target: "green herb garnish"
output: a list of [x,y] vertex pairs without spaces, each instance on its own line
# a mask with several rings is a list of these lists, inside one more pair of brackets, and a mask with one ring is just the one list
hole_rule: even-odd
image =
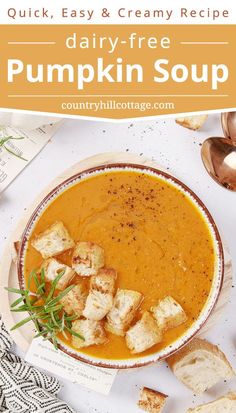
[[27,159],[26,159],[10,149],[6,144],[8,141],[15,140],[20,140],[24,139],[24,137],[20,137],[6,136],[8,137],[4,137],[0,138],[0,147],[2,147],[9,153],[22,160],[27,161]]
[[[42,336],[45,340],[50,340],[56,349],[58,348],[58,334],[62,333],[65,338],[68,339],[67,332],[83,340],[83,337],[72,329],[72,321],[78,318],[76,315],[67,315],[60,300],[68,294],[76,285],[71,285],[61,292],[56,297],[55,294],[56,288],[59,281],[64,274],[64,270],[59,274],[52,283],[49,292],[46,294],[46,287],[44,270],[43,268],[38,276],[36,271],[32,271],[29,278],[27,289],[5,288],[7,291],[20,295],[20,297],[11,304],[11,312],[28,312],[29,316],[13,326],[10,330],[14,330],[31,321],[34,322],[37,332],[34,338]],[[33,280],[37,291],[35,292],[30,291],[30,285]]]

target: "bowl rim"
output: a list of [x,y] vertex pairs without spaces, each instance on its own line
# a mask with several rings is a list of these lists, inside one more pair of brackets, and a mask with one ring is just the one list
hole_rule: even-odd
[[[204,213],[204,218],[208,228],[218,248],[216,252],[218,259],[217,273],[213,276],[218,279],[217,292],[213,301],[206,314],[203,313],[206,302],[199,316],[196,320],[202,320],[189,337],[185,337],[192,326],[181,336],[165,349],[171,348],[165,354],[157,356],[159,352],[155,352],[147,356],[138,356],[137,358],[123,359],[100,359],[75,350],[59,342],[58,348],[69,356],[84,363],[98,367],[112,369],[126,369],[142,367],[161,361],[171,356],[182,348],[194,338],[205,325],[212,313],[218,301],[222,288],[224,280],[224,252],[223,245],[219,231],[214,219],[206,206],[196,193],[179,179],[167,172],[161,170],[157,167],[127,162],[115,162],[96,166],[89,168],[74,174],[61,182],[48,192],[38,204],[31,215],[26,225],[21,237],[17,258],[17,271],[19,284],[21,289],[25,289],[24,269],[25,247],[28,241],[28,237],[35,225],[35,223],[51,202],[71,186],[78,184],[80,180],[89,176],[98,172],[105,173],[115,169],[127,170],[128,169],[140,171],[147,174],[162,178],[169,183],[183,191],[193,201],[199,212]],[[172,345],[181,338],[182,342],[177,348],[171,349]],[[56,194],[55,198],[51,201],[51,197]],[[78,182],[72,183],[76,180]]]

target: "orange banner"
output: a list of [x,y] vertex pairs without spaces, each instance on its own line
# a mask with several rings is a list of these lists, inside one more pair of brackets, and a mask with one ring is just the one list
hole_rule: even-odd
[[150,25],[136,26],[132,25],[92,26],[58,25],[32,26],[17,25],[15,26],[1,26],[0,46],[1,60],[0,86],[1,90],[0,103],[1,108],[28,110],[53,113],[118,119],[188,112],[235,108],[236,78],[234,56],[236,48],[236,34],[235,25],[221,26],[196,25],[186,26],[182,25],[162,26]]

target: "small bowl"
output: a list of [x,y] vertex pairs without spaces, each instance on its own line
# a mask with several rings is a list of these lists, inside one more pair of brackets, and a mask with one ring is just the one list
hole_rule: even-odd
[[100,166],[83,171],[67,179],[52,190],[40,203],[34,211],[25,228],[21,241],[18,257],[18,263],[17,265],[20,288],[25,289],[24,270],[24,263],[27,246],[29,239],[37,221],[41,215],[51,202],[60,194],[72,186],[89,177],[113,171],[132,171],[144,173],[150,176],[159,178],[173,186],[184,193],[194,204],[206,223],[208,227],[212,237],[216,257],[214,275],[211,291],[207,301],[199,317],[187,331],[179,338],[162,350],[149,355],[144,356],[140,355],[134,358],[114,360],[104,359],[91,356],[75,350],[68,346],[63,342],[59,342],[59,348],[68,355],[76,359],[96,366],[108,368],[125,369],[141,367],[161,360],[167,358],[184,346],[196,335],[205,324],[212,312],[217,302],[223,284],[224,274],[224,258],[222,242],[216,225],[211,215],[206,207],[196,194],[183,183],[169,174],[154,168],[142,165],[122,163],[121,163]]

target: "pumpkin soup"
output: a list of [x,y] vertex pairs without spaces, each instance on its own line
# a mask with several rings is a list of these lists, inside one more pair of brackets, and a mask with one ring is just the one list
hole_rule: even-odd
[[[24,267],[24,274],[27,282],[32,269],[39,269],[42,264],[42,255],[32,246],[32,240],[57,222],[62,222],[70,235],[71,239],[64,239],[70,249],[56,255],[56,259],[72,268],[72,259],[75,248],[74,242],[83,245],[87,243],[96,244],[104,253],[104,267],[114,269],[117,275],[115,289],[131,290],[141,293],[143,298],[132,322],[132,326],[152,308],[156,307],[159,301],[169,297],[182,308],[187,316],[179,326],[165,330],[161,342],[140,354],[145,355],[161,350],[184,334],[199,316],[206,302],[210,292],[214,273],[215,255],[213,241],[206,222],[192,201],[178,188],[159,177],[143,172],[128,170],[116,170],[104,172],[83,179],[67,189],[54,199],[38,218],[27,246]],[[124,337],[106,331],[107,338],[99,344],[81,348],[79,351],[98,358],[111,359],[121,359],[134,357],[127,346]],[[89,285],[89,276],[83,277],[76,274],[68,284],[80,284],[82,279],[85,285]],[[71,346],[71,335],[66,339],[62,334],[61,339]]]

